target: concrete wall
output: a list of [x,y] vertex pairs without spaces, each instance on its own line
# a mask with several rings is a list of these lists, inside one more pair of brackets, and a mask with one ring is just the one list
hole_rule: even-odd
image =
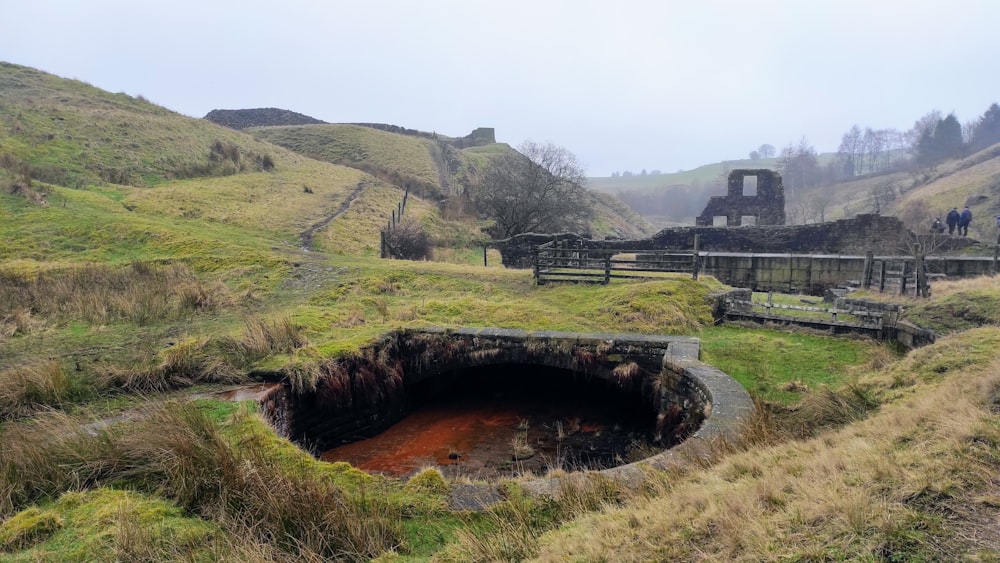
[[[728,285],[762,291],[773,291],[791,293],[802,292],[820,296],[826,289],[853,281],[862,281],[865,261],[865,256],[772,254],[709,253],[701,253],[702,265],[701,272],[715,277]],[[971,277],[995,274],[997,265],[992,257],[926,257],[927,268],[932,273],[940,273],[953,278]],[[874,256],[875,261],[887,261],[898,265],[905,261],[909,263],[909,270],[913,271],[913,257],[895,256]]]

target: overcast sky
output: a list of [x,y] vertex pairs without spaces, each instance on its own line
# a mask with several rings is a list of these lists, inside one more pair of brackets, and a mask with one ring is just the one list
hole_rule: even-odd
[[576,154],[592,176],[606,176],[617,170],[659,169],[670,172],[721,160],[743,158],[764,142],[780,148],[805,136],[819,152],[836,150],[842,134],[853,125],[905,130],[929,110],[954,111],[962,123],[980,116],[1000,95],[1000,1],[996,0],[772,0],[599,0],[415,0],[285,1],[0,0],[0,60],[30,66],[112,91],[139,95],[182,114],[200,118],[213,109],[280,107],[332,122],[383,122],[460,137],[478,126],[495,127],[498,140],[515,146],[526,140],[555,142]]

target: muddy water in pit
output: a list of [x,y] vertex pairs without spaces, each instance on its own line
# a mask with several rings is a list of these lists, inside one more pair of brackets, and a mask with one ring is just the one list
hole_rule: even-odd
[[448,476],[466,475],[486,477],[532,471],[540,474],[551,468],[604,468],[631,461],[641,452],[649,453],[652,447],[649,442],[655,419],[651,406],[638,404],[639,398],[623,397],[620,391],[601,381],[585,381],[564,370],[521,366],[483,369],[454,376],[452,385],[435,382],[436,389],[416,389],[418,404],[409,415],[377,436],[325,451],[321,458],[327,461],[346,461],[363,470],[404,477],[424,467],[437,466]]

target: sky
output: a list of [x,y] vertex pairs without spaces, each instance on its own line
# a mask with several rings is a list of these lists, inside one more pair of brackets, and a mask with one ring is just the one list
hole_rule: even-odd
[[819,152],[836,151],[842,135],[852,126],[906,130],[928,111],[954,112],[962,123],[973,120],[1000,98],[999,0],[492,0],[286,0],[282,1],[0,0],[0,59],[83,81],[109,91],[137,95],[184,115],[200,118],[213,109],[279,107],[331,122],[380,122],[461,137],[477,127],[495,127],[497,140],[516,146],[527,140],[556,143],[574,153],[591,176],[609,176],[613,171],[684,170],[723,160],[742,159],[765,142],[779,149],[804,137]]

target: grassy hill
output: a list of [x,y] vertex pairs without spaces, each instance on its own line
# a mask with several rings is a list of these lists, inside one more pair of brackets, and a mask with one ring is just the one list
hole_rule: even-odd
[[441,172],[436,164],[436,156],[440,158],[440,148],[433,140],[397,134],[356,125],[312,125],[305,126],[261,127],[247,129],[249,133],[265,140],[319,160],[363,169],[377,176],[384,176],[395,184],[411,183],[423,193],[432,196],[445,196],[442,187]]
[[[707,296],[722,284],[678,276],[655,281],[617,280],[608,286],[533,285],[530,272],[461,264],[381,260],[375,256],[378,230],[401,194],[398,188],[358,170],[309,159],[267,142],[131,98],[6,63],[0,69],[0,268],[0,560],[367,560],[400,561],[576,560],[989,559],[1000,552],[995,519],[1000,503],[1000,437],[997,350],[1000,290],[979,281],[953,285],[927,302],[905,304],[917,317],[948,334],[935,345],[901,357],[879,343],[807,334],[713,326]],[[505,500],[486,513],[455,512],[447,504],[448,481],[431,469],[404,481],[364,474],[344,463],[324,463],[278,437],[251,406],[210,397],[211,392],[250,382],[253,370],[274,370],[294,386],[309,387],[322,361],[363,357],[367,345],[390,329],[432,326],[695,335],[702,340],[704,359],[731,373],[762,399],[745,444],[713,444],[708,456],[669,472],[651,471],[646,487],[629,487],[584,475],[569,479],[558,500],[523,495],[516,479],[504,483]],[[474,236],[477,225],[443,219],[435,202],[417,198],[411,211],[443,239]],[[274,167],[237,166],[269,154]],[[302,234],[311,228],[313,244],[302,249]]]
[[268,169],[283,163],[283,159],[295,162],[302,159],[243,134],[194,119],[178,120],[178,115],[141,98],[105,92],[79,81],[63,79],[29,68],[0,61],[0,90],[3,94],[0,110],[0,150],[8,163],[3,167],[26,166],[35,179],[67,187],[91,185],[99,182],[137,186],[152,186],[172,179],[213,176]]
[[[362,170],[397,187],[409,185],[414,192],[430,199],[436,199],[460,193],[488,163],[491,157],[511,150],[507,144],[499,143],[458,149],[450,143],[451,139],[443,136],[436,140],[422,136],[407,135],[357,125],[335,124],[327,125],[264,127],[248,128],[248,132],[260,138],[313,158]],[[609,236],[637,238],[650,234],[653,230],[641,217],[619,201],[605,195],[596,195],[591,199],[596,218],[592,225],[592,232],[598,237]]]
[[798,215],[816,201],[828,201],[827,221],[874,211],[874,199],[878,193],[881,202],[881,213],[898,216],[915,232],[925,233],[934,217],[944,218],[950,208],[968,205],[975,216],[968,236],[988,243],[996,240],[997,235],[994,218],[1000,211],[1000,145],[995,145],[967,157],[943,162],[932,168],[916,169],[860,178],[847,182],[807,190],[790,198],[785,209]]

